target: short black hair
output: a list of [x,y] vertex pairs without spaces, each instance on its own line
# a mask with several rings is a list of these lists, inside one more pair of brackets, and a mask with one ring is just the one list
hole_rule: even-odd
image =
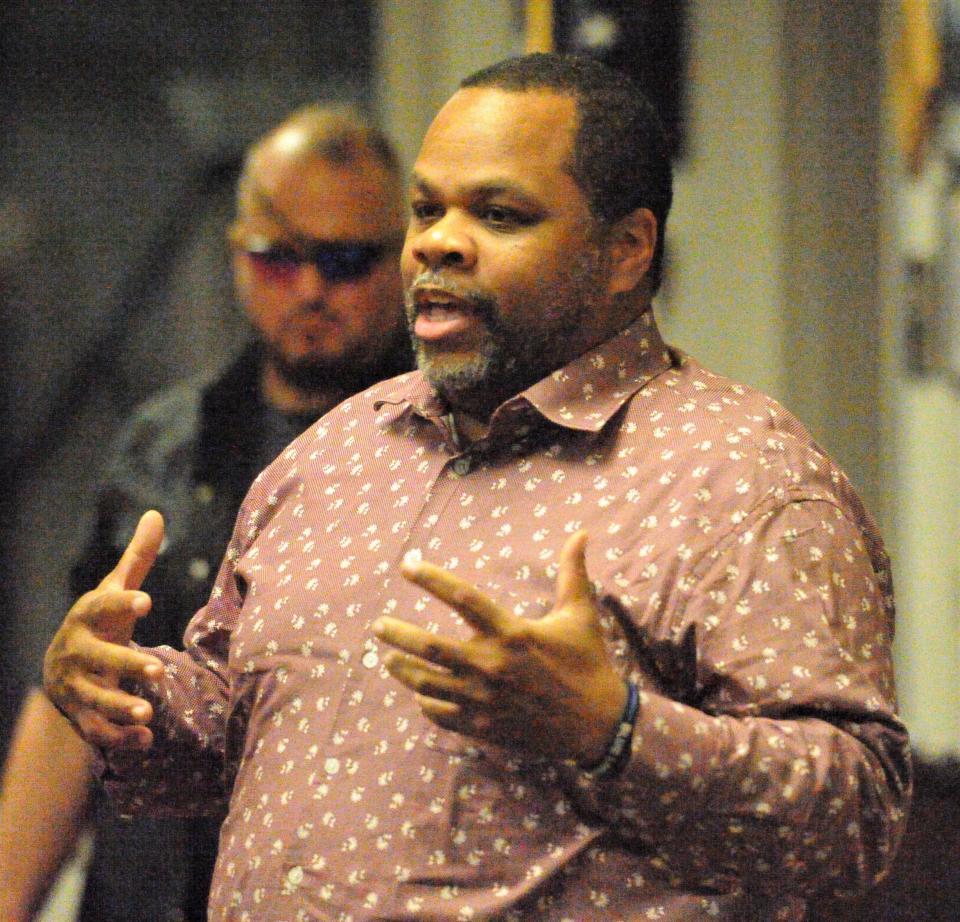
[[461,82],[461,88],[492,88],[512,92],[546,90],[573,97],[577,107],[577,124],[570,174],[586,196],[593,216],[607,227],[639,207],[649,208],[657,220],[657,239],[653,259],[647,276],[652,292],[657,292],[662,278],[665,228],[672,200],[672,170],[666,131],[653,105],[631,78],[592,57],[576,54],[535,53],[502,61],[473,73]]

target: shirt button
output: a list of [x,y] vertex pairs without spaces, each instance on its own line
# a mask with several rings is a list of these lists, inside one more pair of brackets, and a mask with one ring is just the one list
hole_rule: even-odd
[[210,571],[210,565],[207,560],[199,558],[193,558],[189,563],[188,570],[189,574],[194,580],[203,581],[208,578]]
[[455,460],[453,466],[454,471],[457,475],[462,476],[466,475],[469,472],[471,465],[470,459],[462,457]]
[[371,669],[377,666],[379,662],[379,658],[376,652],[372,650],[368,650],[361,659],[361,662],[364,667]]
[[333,756],[325,760],[324,767],[327,774],[332,775],[336,774],[339,770],[340,766],[339,760]]
[[286,876],[289,883],[296,886],[303,882],[304,872],[301,866],[295,866],[289,870]]

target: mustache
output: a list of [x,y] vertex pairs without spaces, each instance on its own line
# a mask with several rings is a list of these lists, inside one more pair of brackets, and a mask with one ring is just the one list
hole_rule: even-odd
[[405,291],[405,301],[409,310],[413,308],[417,291],[421,289],[439,289],[467,305],[471,310],[482,318],[492,320],[496,318],[498,311],[498,304],[496,298],[464,286],[457,280],[445,277],[442,273],[426,269],[415,277]]
[[319,314],[333,319],[334,312],[330,310],[329,304],[325,298],[321,297],[298,305],[292,313],[292,317],[303,318],[308,318]]

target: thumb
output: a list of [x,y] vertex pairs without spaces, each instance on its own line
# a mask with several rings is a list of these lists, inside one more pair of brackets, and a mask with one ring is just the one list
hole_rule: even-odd
[[586,602],[590,602],[592,598],[592,588],[586,568],[585,552],[588,536],[587,531],[581,530],[572,535],[565,543],[560,555],[556,591],[555,606],[556,610]]
[[134,590],[138,589],[154,564],[164,537],[164,523],[161,514],[155,510],[149,510],[141,516],[134,534],[116,566],[100,585],[119,589]]

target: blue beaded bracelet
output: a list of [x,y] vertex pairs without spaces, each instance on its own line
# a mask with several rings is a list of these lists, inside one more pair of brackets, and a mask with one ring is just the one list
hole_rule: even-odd
[[597,779],[607,777],[621,771],[629,755],[629,750],[639,710],[639,693],[636,684],[631,681],[627,681],[628,695],[616,734],[602,759],[592,768],[584,770],[591,777]]

